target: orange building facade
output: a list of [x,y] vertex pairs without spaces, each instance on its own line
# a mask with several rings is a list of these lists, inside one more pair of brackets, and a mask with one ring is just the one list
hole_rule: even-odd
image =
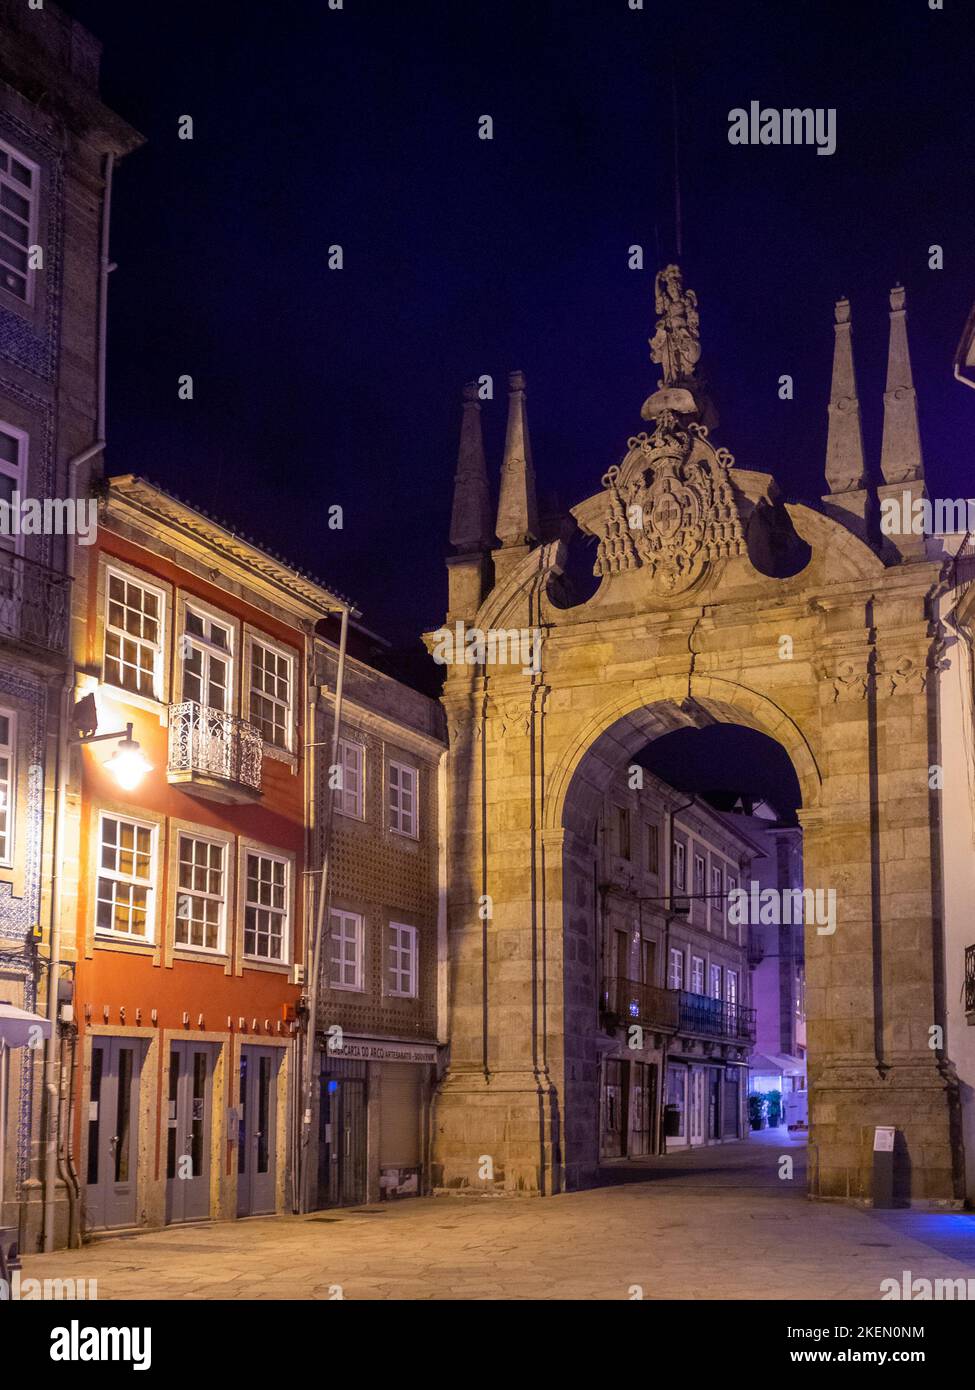
[[[306,944],[310,770],[306,754],[311,646],[315,624],[343,601],[215,522],[140,479],[122,476],[104,483],[96,545],[78,549],[72,632],[78,737],[70,756],[64,883],[67,961],[74,960],[73,1014],[77,1029],[70,1103],[74,1119],[64,1175],[70,1233],[291,1210],[293,1196],[299,1044],[298,1022]],[[129,724],[143,767],[130,777],[119,756]]]

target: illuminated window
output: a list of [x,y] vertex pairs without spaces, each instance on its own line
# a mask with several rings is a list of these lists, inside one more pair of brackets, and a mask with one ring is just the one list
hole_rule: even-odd
[[388,786],[389,796],[390,828],[394,831],[413,838],[417,837],[417,793],[418,773],[416,768],[390,761]]
[[682,949],[671,948],[669,955],[668,987],[677,990],[682,990],[684,986],[684,953]]
[[738,1004],[738,972],[728,968],[725,972],[725,995],[726,1001],[730,1004]]
[[284,652],[254,640],[251,650],[250,705],[250,720],[260,731],[266,742],[285,750],[291,750],[292,741],[292,657]]
[[333,909],[331,913],[330,948],[330,983],[333,988],[361,991],[363,987],[364,927],[362,915]]
[[26,303],[32,303],[35,271],[28,264],[30,246],[36,244],[37,209],[39,173],[37,166],[6,144],[0,143],[0,284],[8,292]]
[[175,941],[177,945],[206,950],[219,951],[223,949],[223,933],[225,910],[224,843],[181,834],[179,838]]
[[414,927],[390,922],[388,929],[387,964],[387,993],[392,996],[403,997],[417,997],[417,932]]
[[105,646],[104,669],[106,683],[141,696],[156,698],[161,683],[163,598],[160,592],[125,576],[108,571],[108,601],[105,629]]
[[15,816],[14,802],[16,781],[15,760],[15,715],[9,711],[0,711],[0,863],[7,865],[12,863]]
[[674,886],[679,890],[684,890],[686,886],[685,859],[685,846],[679,842],[675,842],[673,846],[674,870]]
[[363,745],[352,740],[340,739],[339,744],[339,757],[340,785],[335,790],[335,807],[340,813],[360,820],[364,819],[364,796],[365,750]]
[[[9,511],[14,505],[14,493],[23,494],[26,474],[27,435],[6,425],[0,425],[0,505],[0,550],[21,551],[23,539]],[[11,583],[3,588],[15,595],[15,586]],[[3,622],[3,614],[0,612],[0,626]]]
[[266,854],[249,851],[246,856],[246,873],[244,927],[244,953],[248,956],[269,961],[283,961],[287,958],[288,932],[288,864],[286,860]]
[[100,829],[100,853],[97,884],[96,911],[96,931],[101,933],[145,940],[152,939],[154,826],[115,816],[102,815]]
[[694,859],[694,892],[699,898],[703,898],[706,891],[704,873],[704,854],[695,854]]
[[704,995],[705,963],[702,957],[692,955],[691,960],[691,971],[690,986],[691,992],[697,995]]
[[207,615],[187,607],[184,619],[184,630],[180,644],[183,667],[182,678],[182,698],[221,712],[231,712],[231,628]]
[[718,964],[712,964],[710,967],[710,994],[713,999],[720,1000],[722,997],[722,967]]
[[722,899],[722,870],[720,865],[711,865],[711,878],[710,899],[712,911],[720,918],[723,906]]

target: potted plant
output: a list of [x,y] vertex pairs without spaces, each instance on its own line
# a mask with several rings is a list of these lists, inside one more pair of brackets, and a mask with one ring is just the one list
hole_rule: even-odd
[[760,1093],[751,1093],[748,1097],[748,1116],[751,1130],[760,1130],[763,1126],[765,1114],[765,1099]]
[[782,1096],[780,1090],[772,1090],[766,1093],[766,1100],[768,1124],[770,1128],[777,1128],[782,1123]]

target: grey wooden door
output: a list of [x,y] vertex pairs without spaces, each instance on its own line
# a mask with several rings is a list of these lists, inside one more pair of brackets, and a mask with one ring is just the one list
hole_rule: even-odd
[[202,1219],[210,1215],[210,1160],[212,1113],[212,1076],[216,1050],[213,1045],[179,1041],[171,1044],[170,1057],[167,1122],[167,1221],[172,1223]]
[[117,1228],[136,1224],[139,1126],[139,1100],[143,1045],[138,1039],[106,1038],[93,1039],[88,1109],[88,1135],[86,1205],[87,1226],[93,1229]]
[[279,1049],[245,1045],[241,1051],[238,1098],[239,1107],[238,1132],[238,1215],[253,1215],[275,1212],[276,1186],[277,1076],[279,1061]]

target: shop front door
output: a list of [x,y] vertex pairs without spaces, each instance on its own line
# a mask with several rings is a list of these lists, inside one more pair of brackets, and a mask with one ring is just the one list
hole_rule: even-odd
[[89,1229],[109,1229],[135,1225],[137,1218],[137,1193],[140,1083],[144,1044],[135,1039],[100,1037],[94,1039],[92,1046],[88,1115],[86,1223]]
[[325,1062],[329,1069],[320,1079],[318,1207],[359,1205],[366,1199],[366,1095],[365,1064],[345,1061]]
[[237,1211],[239,1216],[273,1213],[276,1207],[277,1096],[277,1078],[280,1050],[244,1044],[241,1050],[238,1083],[238,1192]]
[[166,1219],[170,1224],[207,1218],[210,1213],[210,1162],[212,1107],[212,1080],[216,1049],[214,1045],[180,1041],[171,1043],[167,1119],[167,1186]]

